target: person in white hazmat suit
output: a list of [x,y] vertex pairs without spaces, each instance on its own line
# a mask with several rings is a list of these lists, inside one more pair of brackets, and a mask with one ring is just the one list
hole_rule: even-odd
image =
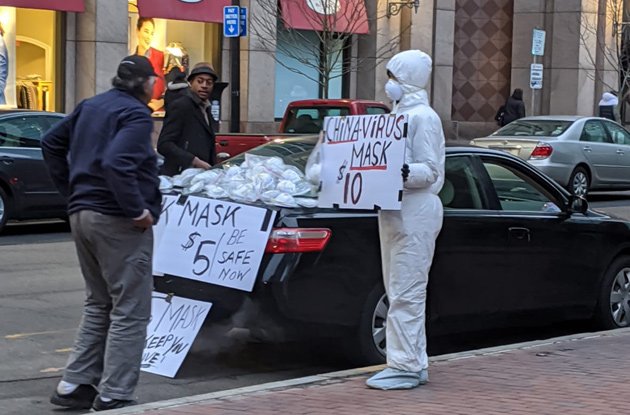
[[389,61],[386,67],[390,78],[385,87],[386,93],[394,104],[393,113],[408,114],[408,134],[406,145],[405,163],[402,170],[404,192],[400,211],[384,210],[379,212],[379,225],[384,283],[389,302],[386,331],[387,351],[387,368],[367,380],[367,386],[378,389],[410,389],[428,382],[428,358],[426,350],[425,319],[426,290],[437,237],[442,227],[443,208],[438,194],[444,182],[445,140],[440,119],[430,106],[426,89],[432,67],[432,59],[425,53],[418,50],[409,50],[397,54]]

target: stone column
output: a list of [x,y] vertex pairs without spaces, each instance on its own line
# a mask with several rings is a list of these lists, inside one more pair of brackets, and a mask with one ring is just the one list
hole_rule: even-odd
[[549,65],[551,73],[550,78],[545,71],[549,92],[549,114],[564,114],[593,115],[595,95],[595,62],[592,57],[596,56],[597,46],[596,36],[586,37],[580,35],[586,26],[597,26],[598,0],[583,0],[581,1],[555,1],[553,5],[553,37],[546,37],[551,43],[551,61]]
[[120,60],[128,54],[128,0],[85,0],[85,12],[74,15],[69,14],[67,29],[66,82],[66,112],[70,112],[79,101],[105,91],[111,87],[111,80],[115,74]]
[[433,61],[432,92],[432,105],[434,109],[442,119],[447,137],[456,137],[458,134],[451,122],[452,114],[453,74],[455,19],[455,0],[438,0],[435,7],[434,18],[435,31],[428,31],[429,34],[433,33],[433,37],[431,40],[433,44],[433,51],[432,55]]

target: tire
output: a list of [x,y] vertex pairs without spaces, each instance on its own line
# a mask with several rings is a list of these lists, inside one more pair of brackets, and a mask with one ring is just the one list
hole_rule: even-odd
[[609,267],[602,281],[599,294],[598,301],[594,317],[595,324],[602,329],[613,329],[630,326],[630,256],[625,256],[616,259]]
[[572,194],[579,196],[585,197],[589,190],[590,182],[590,178],[588,173],[585,168],[579,166],[574,169],[571,175],[569,181],[567,188]]
[[8,197],[1,187],[0,188],[0,232],[2,231],[8,219],[9,211],[9,199]]
[[389,306],[383,285],[378,283],[370,292],[366,298],[362,311],[359,323],[353,335],[347,339],[346,346],[346,356],[354,363],[360,365],[373,365],[385,363],[385,350],[386,346],[385,339],[385,332],[387,312]]

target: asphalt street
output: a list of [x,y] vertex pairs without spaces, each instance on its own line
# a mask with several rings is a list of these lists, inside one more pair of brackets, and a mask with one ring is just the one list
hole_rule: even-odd
[[[83,297],[83,284],[68,227],[65,222],[49,221],[10,225],[0,236],[0,311],[2,321],[0,334],[0,412],[7,415],[20,414],[48,414],[57,413],[48,402],[48,397],[58,380],[68,355],[81,312]],[[266,344],[250,342],[242,332],[227,332],[225,327],[204,327],[175,379],[143,373],[137,392],[141,402],[149,402],[346,369],[350,367],[349,363],[329,352],[335,349],[335,344],[290,343]],[[584,329],[577,324],[526,332],[482,333],[462,339],[440,339],[429,346],[431,354],[444,353],[578,332]],[[630,219],[630,192],[596,194],[589,197],[591,207]]]

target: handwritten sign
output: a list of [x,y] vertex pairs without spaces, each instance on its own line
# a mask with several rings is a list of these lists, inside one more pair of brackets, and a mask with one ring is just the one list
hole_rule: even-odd
[[338,117],[326,117],[324,121],[322,149],[321,190],[319,194],[319,206],[358,209],[377,209],[400,210],[402,195],[402,183],[401,169],[404,162],[405,144],[407,133],[407,115],[390,114]]
[[275,212],[264,208],[193,196],[177,200],[175,204],[180,206],[172,209],[162,231],[161,239],[154,254],[154,272],[169,274],[251,292],[253,288],[265,247],[274,222]]
[[152,311],[151,318],[147,331],[141,365],[141,370],[174,378],[190,348],[212,305],[211,303],[203,302],[154,292],[152,303]]

